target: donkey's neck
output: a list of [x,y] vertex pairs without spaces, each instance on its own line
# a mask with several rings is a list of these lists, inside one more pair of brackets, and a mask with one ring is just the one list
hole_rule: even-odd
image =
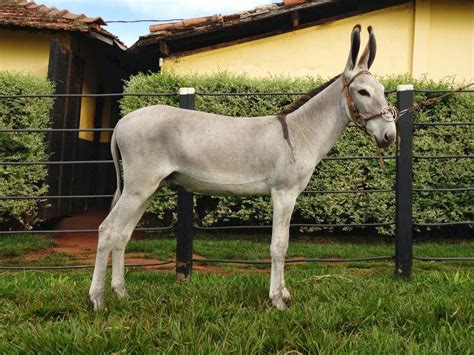
[[343,93],[343,84],[340,77],[324,90],[311,99],[305,104],[295,111],[288,115],[288,122],[295,130],[304,136],[300,143],[309,145],[316,164],[322,157],[326,155],[335,144],[343,132],[348,123],[347,119],[344,115],[341,106],[341,96]]

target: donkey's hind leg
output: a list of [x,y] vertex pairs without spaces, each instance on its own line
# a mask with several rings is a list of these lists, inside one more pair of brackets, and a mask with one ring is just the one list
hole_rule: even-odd
[[112,266],[113,264],[112,287],[119,297],[125,297],[126,295],[124,280],[124,255],[125,247],[135,227],[142,215],[152,196],[159,184],[143,184],[143,181],[139,188],[135,186],[125,186],[122,195],[110,213],[99,228],[99,239],[95,267],[92,282],[89,293],[89,297],[95,311],[104,307],[104,285],[108,258],[111,251],[113,254]]
[[[116,295],[121,299],[128,297],[128,294],[125,287],[124,269],[125,249],[127,244],[131,236],[136,225],[142,216],[145,210],[153,198],[153,192],[146,200],[142,202],[135,212],[131,211],[128,209],[129,215],[122,215],[125,221],[128,219],[128,225],[122,224],[124,226],[124,230],[120,233],[112,250],[112,279],[111,286]],[[130,203],[129,201],[127,207],[130,208]],[[138,202],[135,206],[139,206]]]

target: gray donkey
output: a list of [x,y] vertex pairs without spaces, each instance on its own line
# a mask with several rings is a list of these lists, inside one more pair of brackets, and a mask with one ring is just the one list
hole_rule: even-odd
[[[104,308],[104,285],[108,256],[112,251],[112,288],[119,298],[127,297],[124,278],[124,252],[133,230],[159,187],[179,185],[192,192],[221,196],[230,195],[271,194],[273,206],[273,226],[270,252],[272,260],[269,296],[274,306],[282,311],[287,308],[285,301],[291,297],[284,280],[284,264],[288,245],[290,220],[297,197],[305,188],[316,166],[335,144],[350,121],[371,136],[379,147],[386,147],[395,141],[397,111],[386,103],[383,86],[368,72],[376,54],[376,43],[373,31],[369,26],[369,41],[358,62],[356,62],[360,45],[360,25],[356,25],[351,32],[351,48],[344,72],[326,84],[322,89],[312,92],[279,115],[251,118],[236,118],[160,105],[142,108],[123,117],[116,127],[111,140],[111,148],[117,174],[118,185],[111,211],[99,228],[99,237],[95,267],[89,296],[95,310]],[[120,171],[118,161],[118,148],[123,159],[124,187],[120,193]]]

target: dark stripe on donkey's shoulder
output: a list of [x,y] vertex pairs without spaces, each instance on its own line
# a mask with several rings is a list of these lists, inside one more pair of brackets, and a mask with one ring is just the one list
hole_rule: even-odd
[[338,75],[302,96],[279,113],[276,116],[282,127],[283,137],[288,144],[291,150],[293,151],[293,147],[289,136],[289,132],[288,125],[286,119],[287,115],[295,111],[302,106],[312,98],[317,95],[329,86],[340,77],[340,73]]

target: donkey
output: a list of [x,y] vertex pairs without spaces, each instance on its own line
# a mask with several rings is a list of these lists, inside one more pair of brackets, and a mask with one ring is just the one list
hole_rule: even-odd
[[[384,96],[384,87],[368,72],[376,53],[376,40],[372,28],[368,26],[369,40],[358,62],[361,25],[356,25],[351,32],[351,48],[344,72],[328,82],[324,90],[318,90],[299,100],[289,109],[278,115],[253,118],[235,118],[161,105],[142,108],[123,117],[115,128],[111,141],[111,149],[117,175],[117,188],[112,205],[112,210],[100,226],[95,268],[89,294],[94,310],[104,308],[104,281],[109,255],[112,251],[112,288],[119,298],[127,297],[124,278],[124,252],[133,230],[159,187],[179,185],[192,192],[222,196],[229,195],[270,194],[273,205],[272,237],[270,250],[272,263],[269,297],[276,308],[282,310],[287,308],[285,301],[291,298],[284,279],[284,264],[288,246],[290,220],[297,197],[305,188],[316,166],[335,144],[350,121],[370,135],[379,147],[386,147],[395,141],[397,110],[388,105]],[[119,149],[123,162],[123,192],[120,189]]]

